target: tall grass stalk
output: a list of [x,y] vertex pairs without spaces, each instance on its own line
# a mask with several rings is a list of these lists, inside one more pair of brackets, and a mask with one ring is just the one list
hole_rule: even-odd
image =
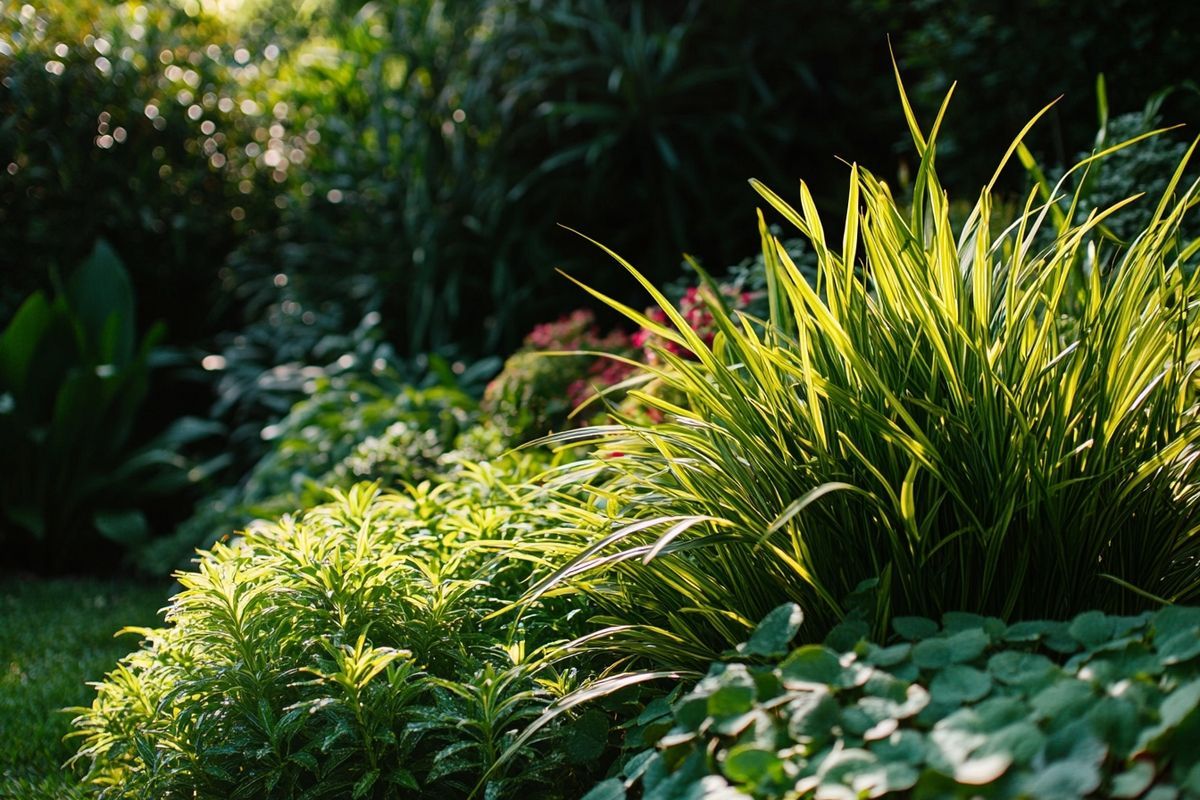
[[[952,226],[949,200],[935,173],[936,138],[945,105],[927,136],[904,99],[904,108],[920,159],[911,207],[900,204],[886,184],[858,165],[851,166],[845,228],[839,241],[829,235],[803,182],[798,209],[755,181],[758,193],[809,240],[820,261],[815,285],[806,280],[758,213],[770,289],[769,320],[730,313],[715,290],[707,298],[720,332],[708,347],[660,292],[630,264],[608,250],[642,285],[670,320],[665,326],[589,288],[589,292],[693,357],[661,351],[655,379],[689,400],[684,408],[638,388],[629,392],[666,417],[659,425],[632,421],[569,435],[595,444],[595,455],[559,478],[565,485],[592,480],[589,500],[564,504],[561,528],[539,548],[561,566],[530,593],[581,591],[593,596],[624,653],[674,665],[700,662],[744,639],[751,624],[786,599],[802,605],[813,637],[845,617],[845,600],[863,580],[877,579],[874,623],[881,627],[894,615],[966,610],[1008,617],[1062,617],[1089,607],[1117,613],[1200,597],[1200,429],[1193,383],[1200,369],[1200,295],[1197,277],[1180,269],[1200,248],[1180,242],[1179,220],[1198,201],[1197,186],[1181,187],[1182,163],[1147,227],[1124,247],[1106,238],[1101,223],[1124,203],[1086,214],[1058,213],[1062,182],[1048,200],[1036,186],[1010,219],[999,216],[992,178],[963,225]],[[1120,145],[1089,157],[1071,171],[1086,170]],[[1030,122],[1004,156],[997,177],[1017,150]]]

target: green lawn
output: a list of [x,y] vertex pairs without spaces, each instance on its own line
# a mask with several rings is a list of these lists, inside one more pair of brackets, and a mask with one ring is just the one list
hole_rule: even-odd
[[156,625],[157,610],[164,606],[169,592],[165,584],[153,585],[132,582],[85,579],[32,580],[0,577],[0,800],[66,800],[83,796],[76,787],[76,778],[61,766],[72,753],[71,744],[61,739],[70,729],[70,715],[60,712],[63,707],[85,705],[91,702],[92,690],[85,682],[97,680],[138,643],[135,636],[113,637],[114,632],[127,625]]

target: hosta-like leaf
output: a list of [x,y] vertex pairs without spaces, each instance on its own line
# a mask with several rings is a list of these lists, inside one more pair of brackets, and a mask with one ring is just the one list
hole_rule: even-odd
[[934,702],[943,703],[951,705],[974,702],[982,698],[990,691],[992,683],[986,672],[965,665],[952,665],[935,674],[930,684],[930,693]]
[[745,655],[753,655],[769,657],[785,654],[791,641],[800,629],[804,616],[799,606],[793,603],[787,603],[770,612],[754,630],[750,638],[739,650]]
[[842,668],[836,653],[823,646],[817,645],[807,645],[792,652],[780,665],[780,671],[785,686],[792,684],[820,684],[833,685],[837,682],[842,672]]

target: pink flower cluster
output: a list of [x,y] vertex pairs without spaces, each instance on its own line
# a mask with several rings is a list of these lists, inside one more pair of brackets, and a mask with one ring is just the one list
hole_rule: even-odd
[[577,407],[592,396],[595,390],[600,390],[619,383],[629,377],[634,370],[633,366],[624,362],[606,358],[597,358],[589,369],[587,377],[579,379],[571,383],[567,391],[568,398],[572,407]]
[[[526,348],[542,351],[562,351],[581,350],[602,352],[631,356],[635,349],[628,335],[620,330],[614,330],[602,336],[595,323],[595,316],[590,310],[580,309],[556,321],[537,325],[525,339]],[[585,375],[571,382],[567,388],[567,398],[573,408],[592,396],[594,391],[619,383],[631,374],[633,367],[623,362],[600,357],[592,360]]]
[[630,347],[629,338],[623,331],[615,330],[603,336],[599,335],[593,312],[586,309],[579,309],[553,322],[539,324],[528,334],[524,342],[527,348],[542,351],[597,350],[608,352],[625,350]]
[[[689,327],[699,335],[706,345],[711,345],[715,337],[716,329],[713,316],[702,294],[702,287],[690,287],[679,302],[679,311]],[[631,337],[631,345],[642,350],[644,360],[650,364],[657,364],[659,359],[657,350],[662,350],[687,358],[694,358],[694,354],[677,343],[665,339],[646,329],[641,329]],[[719,290],[734,311],[748,307],[753,299],[750,292],[742,291],[731,285],[722,285]],[[653,306],[645,312],[649,320],[667,326],[668,320],[665,310]]]

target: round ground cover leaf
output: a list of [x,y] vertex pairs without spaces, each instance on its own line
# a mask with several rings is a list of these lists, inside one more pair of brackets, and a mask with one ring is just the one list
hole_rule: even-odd
[[1145,761],[1137,761],[1126,771],[1114,777],[1109,794],[1110,797],[1120,799],[1138,797],[1143,794],[1153,781],[1155,776],[1155,771],[1153,766]]
[[1099,788],[1101,780],[1100,772],[1095,764],[1082,761],[1065,760],[1053,763],[1023,781],[1023,791],[1025,795],[1036,798],[1053,798],[1057,800],[1067,800],[1088,796]]
[[1006,633],[1007,627],[1003,621],[996,617],[987,617],[973,613],[952,611],[944,614],[942,618],[942,627],[948,633],[955,633],[971,629],[981,629],[991,637],[1000,638]]
[[911,655],[912,647],[910,643],[905,642],[888,647],[880,647],[876,645],[871,645],[865,659],[866,663],[879,667],[890,667],[902,663]]
[[1157,649],[1163,665],[1179,664],[1200,656],[1200,625],[1156,640]]
[[1015,651],[1003,651],[990,657],[987,663],[988,670],[994,678],[1004,684],[1022,687],[1030,687],[1039,685],[1051,680],[1058,670],[1054,662],[1040,654]]
[[1070,634],[1068,624],[1061,622],[1049,623],[1045,633],[1042,638],[1042,643],[1049,649],[1062,654],[1069,654],[1077,652],[1081,647],[1079,642]]
[[953,775],[958,767],[968,761],[977,749],[986,743],[988,737],[974,728],[970,722],[973,715],[956,713],[936,724],[928,739],[930,745],[927,760],[930,766],[946,775]]
[[893,793],[906,791],[915,786],[919,778],[919,771],[907,763],[887,763],[860,770],[851,778],[851,787],[858,797],[878,798]]
[[890,763],[902,763],[912,765],[921,765],[927,757],[927,747],[924,735],[918,731],[907,729],[896,731],[885,739],[873,742],[869,746],[871,751],[875,753],[881,762]]
[[952,663],[966,663],[979,657],[991,643],[991,638],[982,628],[970,628],[954,634],[945,640],[950,647],[952,655]]
[[1192,606],[1167,606],[1154,613],[1151,619],[1151,625],[1154,631],[1156,642],[1180,633],[1200,629],[1200,607]]
[[1178,688],[1167,697],[1162,703],[1159,710],[1161,723],[1172,727],[1176,726],[1181,722],[1200,705],[1200,678]]
[[815,692],[805,692],[800,694],[786,706],[788,735],[793,739],[801,742],[816,741],[824,741],[832,736],[832,730],[840,718],[840,706],[829,692],[823,690]]
[[1069,634],[1077,641],[1089,649],[1097,647],[1107,642],[1114,636],[1114,623],[1108,616],[1098,611],[1089,611],[1076,616],[1071,622],[1068,628]]
[[914,616],[900,616],[893,619],[892,626],[898,635],[910,641],[915,640],[925,639],[937,633],[939,629],[938,624],[932,619]]
[[1011,642],[1031,642],[1036,641],[1051,630],[1056,623],[1042,620],[1018,621],[1009,626],[1003,634],[1003,638]]
[[982,698],[991,690],[992,682],[987,673],[969,666],[955,664],[943,669],[935,675],[930,685],[930,692],[933,702],[951,704],[972,703]]
[[866,732],[872,729],[880,720],[863,708],[855,705],[842,710],[840,726],[845,733],[851,736],[863,738]]
[[907,696],[908,682],[900,680],[885,672],[875,671],[863,686],[863,692],[867,697],[884,698],[899,703],[903,702]]
[[727,779],[735,783],[756,785],[763,780],[775,781],[783,779],[783,769],[782,762],[774,751],[753,745],[738,745],[729,750],[722,769]]
[[[872,767],[878,763],[878,759],[875,754],[867,750],[855,748],[846,748],[832,753],[823,761],[818,773],[822,787],[832,784],[848,786],[855,775]],[[819,789],[818,796],[822,795]]]
[[920,641],[913,647],[912,656],[913,663],[922,669],[929,670],[941,669],[953,663],[953,654],[951,648],[946,639],[938,638]]
[[755,629],[749,640],[738,648],[744,655],[756,655],[766,657],[781,655],[787,652],[788,646],[798,631],[804,619],[803,611],[794,603],[786,603],[771,611]]
[[999,779],[1008,769],[1012,763],[1012,757],[1006,753],[996,753],[989,755],[969,758],[954,769],[953,777],[960,784],[979,786],[989,784]]
[[1095,701],[1096,695],[1092,688],[1083,682],[1072,679],[1064,679],[1038,692],[1030,701],[1038,719],[1061,717],[1078,717]]
[[1085,667],[1086,671],[1080,670],[1080,674],[1087,674],[1090,680],[1106,685],[1115,684],[1124,679],[1142,676],[1157,676],[1163,672],[1163,662],[1146,648],[1143,643],[1135,641],[1118,652],[1104,652],[1103,655],[1091,658]]
[[756,697],[756,684],[743,665],[731,665],[720,678],[720,686],[708,697],[706,710],[708,715],[715,718],[720,718],[743,714],[750,710]]
[[824,640],[825,645],[837,651],[848,651],[853,649],[858,643],[868,636],[870,631],[869,627],[864,621],[856,619],[849,619],[842,622],[833,628]]
[[983,744],[976,755],[983,756],[1003,753],[1008,755],[1014,763],[1029,764],[1042,748],[1047,738],[1033,723],[1026,721],[1019,721],[999,729]]
[[1176,689],[1163,700],[1159,708],[1159,721],[1157,725],[1142,732],[1137,746],[1137,750],[1143,750],[1156,744],[1159,739],[1169,735],[1191,714],[1200,706],[1200,678]]
[[1029,710],[1024,699],[1010,696],[1001,695],[992,697],[974,706],[973,710],[980,721],[981,729],[987,731],[1000,729],[1015,722],[1027,719]]
[[582,800],[625,800],[626,793],[623,781],[617,778],[610,778],[597,785],[584,796]]
[[[866,694],[857,702],[857,707],[874,722],[872,727],[889,720],[903,720],[914,716],[921,712],[930,703],[930,696],[927,690],[917,684],[905,685],[897,680],[898,692],[889,690],[888,694]],[[884,727],[874,732],[883,736]],[[874,734],[871,738],[877,738]]]
[[842,671],[841,665],[837,654],[822,645],[807,645],[793,651],[791,655],[780,664],[779,669],[784,685],[789,688],[794,688],[796,684],[816,684],[833,685],[837,683]]
[[751,800],[751,797],[730,786],[720,775],[709,775],[702,778],[696,783],[688,787],[687,790],[677,795],[669,795],[674,800],[675,796],[682,800]]

